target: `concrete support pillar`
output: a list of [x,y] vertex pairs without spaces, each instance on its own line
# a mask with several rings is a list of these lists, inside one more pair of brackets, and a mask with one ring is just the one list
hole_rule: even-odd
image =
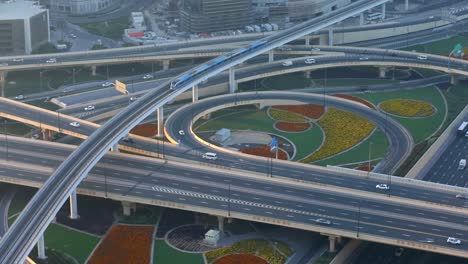
[[42,138],[42,139],[47,140],[48,138],[48,130],[47,129],[43,129],[41,130]]
[[7,76],[7,71],[0,71],[0,93],[1,97],[5,97],[6,80]]
[[96,74],[97,66],[95,65],[93,65],[91,66],[92,76],[96,76]]
[[336,243],[336,237],[334,236],[330,236],[328,237],[329,243],[329,253],[330,251],[332,253],[336,251],[335,245]]
[[333,28],[329,28],[328,31],[328,42],[329,46],[333,46],[333,34],[334,36],[333,32]]
[[458,84],[458,80],[456,75],[455,74],[451,74],[451,78],[450,83],[452,85],[456,85]]
[[305,36],[305,46],[310,46],[310,36]]
[[72,192],[69,198],[70,206],[70,219],[74,219],[74,220],[79,218],[77,203],[77,197],[76,190]]
[[306,71],[305,70],[304,75],[306,78],[310,79],[311,75],[311,71]]
[[44,234],[42,234],[39,238],[37,245],[38,253],[38,259],[43,260],[47,259],[45,251],[45,249]]
[[119,152],[119,150],[118,143],[115,143],[111,148],[112,152]]
[[405,0],[405,10],[409,10],[409,0]]
[[199,92],[198,85],[194,85],[192,88],[192,102],[194,103],[198,102],[199,94]]
[[222,216],[218,216],[218,230],[222,233],[224,233],[224,217]]
[[232,66],[229,70],[229,92],[230,94],[235,93],[235,92],[237,89],[237,83],[235,79],[235,71],[233,67]]
[[359,20],[360,18],[359,22],[361,23],[359,23],[361,26],[364,25],[364,13],[360,13]]
[[133,210],[134,213],[136,210],[136,203],[126,202],[127,201],[122,201],[123,211],[123,215],[126,216],[131,216]]
[[337,238],[337,242],[340,244],[342,244],[343,240],[341,236],[340,236],[338,237]]
[[164,136],[164,130],[163,132],[164,124],[164,119],[163,106],[162,106],[157,109],[157,120],[158,124],[157,131],[157,137],[161,137],[160,138]]
[[275,51],[271,50],[269,51],[268,52],[268,62],[271,63],[274,61],[274,52]]
[[386,16],[386,3],[384,3],[383,5],[382,3],[381,10],[382,16],[382,20],[384,20]]
[[379,78],[386,78],[386,74],[387,68],[385,67],[379,67]]
[[50,130],[48,130],[48,138],[47,139],[53,138],[54,135],[54,131]]
[[163,60],[162,62],[163,70],[168,70],[170,65],[170,60]]

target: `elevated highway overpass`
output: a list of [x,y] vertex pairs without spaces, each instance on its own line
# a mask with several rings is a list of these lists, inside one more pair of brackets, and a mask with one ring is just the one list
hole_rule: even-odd
[[[118,153],[108,153],[90,172],[88,176],[77,188],[77,193],[121,201],[148,204],[206,213],[221,216],[274,224],[318,232],[332,236],[343,236],[465,257],[468,245],[452,246],[445,242],[447,235],[456,236],[465,240],[468,233],[466,211],[421,203],[417,201],[395,199],[386,195],[362,192],[347,193],[339,189],[327,189],[320,186],[239,172],[216,170],[170,161],[159,160]],[[10,150],[7,158],[1,157],[5,162],[0,163],[0,177],[1,181],[38,188],[42,186],[52,172],[76,147],[62,144],[11,137],[8,142]],[[317,218],[324,218],[331,221],[330,225],[315,223]],[[5,151],[5,141],[0,141],[0,152]]]
[[106,153],[108,148],[118,142],[120,138],[128,133],[130,129],[155,110],[181,93],[203,81],[248,59],[289,42],[297,38],[331,25],[345,18],[362,12],[368,9],[386,2],[385,0],[370,1],[359,1],[339,10],[296,26],[270,37],[265,38],[261,43],[242,50],[234,51],[231,56],[225,60],[214,61],[196,68],[182,83],[182,75],[175,80],[180,86],[170,86],[176,89],[169,89],[170,82],[165,83],[143,97],[106,123],[78,147],[57,169],[33,198],[11,228],[0,242],[0,252],[5,252],[0,258],[0,263],[20,263],[26,256],[52,219],[62,204],[99,160]]

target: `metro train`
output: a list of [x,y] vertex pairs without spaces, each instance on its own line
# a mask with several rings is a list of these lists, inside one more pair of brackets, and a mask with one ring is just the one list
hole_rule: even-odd
[[209,61],[195,68],[188,73],[182,75],[178,78],[175,81],[171,82],[170,89],[174,90],[178,88],[189,80],[193,77],[202,73],[211,68],[235,57],[264,45],[267,41],[257,41],[250,44],[249,46],[237,49],[225,55],[220,56]]

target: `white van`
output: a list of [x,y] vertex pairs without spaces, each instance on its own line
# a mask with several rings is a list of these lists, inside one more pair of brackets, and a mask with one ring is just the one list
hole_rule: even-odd
[[465,168],[466,164],[466,159],[461,159],[459,162],[458,170],[459,168],[459,170],[463,170]]
[[203,154],[202,157],[202,158],[210,160],[216,160],[217,158],[217,154],[215,153],[209,152],[207,152]]
[[281,64],[286,67],[288,66],[292,66],[293,64],[293,62],[291,61],[286,61]]

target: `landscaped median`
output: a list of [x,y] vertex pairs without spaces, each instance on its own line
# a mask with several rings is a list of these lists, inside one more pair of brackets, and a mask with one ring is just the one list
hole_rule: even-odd
[[375,125],[366,119],[350,112],[339,110],[331,107],[318,122],[326,134],[325,141],[321,148],[304,159],[300,162],[308,163],[320,160],[340,153],[354,146],[363,140],[375,129]]

